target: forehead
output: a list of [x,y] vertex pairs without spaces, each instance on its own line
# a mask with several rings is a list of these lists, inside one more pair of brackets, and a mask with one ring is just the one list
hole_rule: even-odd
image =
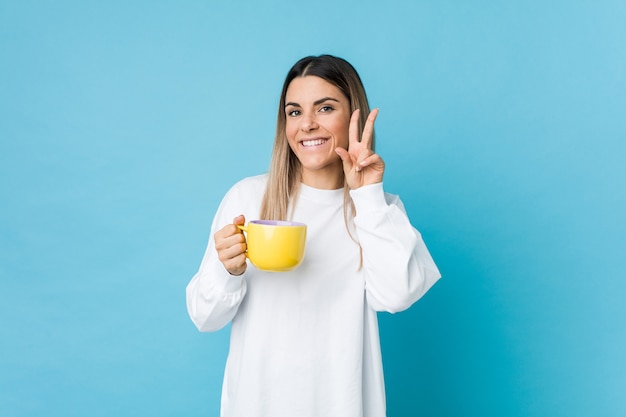
[[314,102],[322,98],[333,98],[337,100],[347,102],[347,98],[338,87],[319,77],[310,75],[308,76],[294,78],[289,85],[286,92],[285,101],[287,103],[294,102],[300,104],[306,104],[310,102]]

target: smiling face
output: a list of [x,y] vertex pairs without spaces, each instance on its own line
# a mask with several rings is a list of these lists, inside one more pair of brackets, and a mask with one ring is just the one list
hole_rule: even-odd
[[296,77],[289,85],[285,98],[286,134],[289,145],[301,163],[302,169],[302,182],[307,185],[318,188],[327,189],[334,189],[341,188],[343,184],[343,169],[341,161],[334,149],[340,147],[347,149],[349,141],[349,124],[351,113],[348,98],[334,85],[317,76]]

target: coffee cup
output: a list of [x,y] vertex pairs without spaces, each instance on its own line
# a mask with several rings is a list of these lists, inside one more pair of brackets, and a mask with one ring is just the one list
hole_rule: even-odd
[[278,272],[293,270],[302,263],[306,242],[306,225],[302,223],[273,220],[254,220],[249,222],[247,226],[236,226],[246,234],[247,251],[246,255],[252,264],[260,270]]

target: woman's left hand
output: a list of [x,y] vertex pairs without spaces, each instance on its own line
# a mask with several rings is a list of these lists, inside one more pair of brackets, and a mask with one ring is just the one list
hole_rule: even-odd
[[347,183],[350,189],[356,189],[363,186],[382,182],[383,175],[385,166],[382,158],[371,149],[371,145],[373,137],[374,123],[378,113],[378,108],[371,111],[366,121],[362,135],[361,140],[359,140],[359,132],[358,125],[360,114],[360,110],[356,109],[352,114],[349,127],[349,145],[347,150],[337,147],[336,151],[343,163],[343,167]]

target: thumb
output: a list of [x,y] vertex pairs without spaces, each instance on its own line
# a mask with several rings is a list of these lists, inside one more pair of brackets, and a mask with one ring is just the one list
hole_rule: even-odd
[[243,215],[239,215],[233,219],[233,224],[236,225],[241,225],[245,224],[245,216]]
[[350,155],[347,150],[340,147],[336,147],[335,151],[343,162],[344,170],[349,170],[352,168],[353,164]]

